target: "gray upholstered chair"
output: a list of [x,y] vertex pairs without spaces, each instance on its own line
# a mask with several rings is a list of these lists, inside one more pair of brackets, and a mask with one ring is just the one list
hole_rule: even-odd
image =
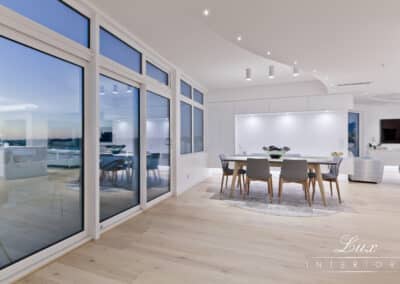
[[308,164],[306,160],[284,160],[281,171],[279,182],[279,202],[281,202],[282,197],[283,183],[298,183],[302,185],[305,194],[305,198],[311,208],[311,199],[309,194],[308,171]]
[[268,160],[266,159],[247,159],[247,167],[246,190],[248,195],[250,191],[250,182],[253,181],[262,181],[267,182],[267,188],[270,202],[272,202],[273,192],[272,173],[271,175],[270,168],[270,164]]
[[[335,162],[335,164],[329,166],[329,172],[327,173],[323,173],[322,175],[322,179],[330,183],[330,193],[332,197],[333,195],[333,181],[336,185],[337,192],[338,196],[338,199],[339,203],[342,203],[340,191],[339,182],[338,183],[339,172],[340,166],[343,160],[344,159],[340,157],[336,157],[333,159]],[[314,182],[311,178],[311,182],[314,184],[313,186],[312,199],[313,201],[315,196],[315,176],[314,178]]]
[[[220,192],[221,194],[223,190],[224,181],[225,183],[225,189],[228,185],[228,180],[229,176],[233,176],[234,170],[230,168],[229,167],[229,162],[225,160],[225,156],[226,157],[224,154],[220,154],[219,157],[221,164],[222,172],[222,176]],[[246,173],[246,170],[242,169],[239,170],[238,180],[238,184],[240,189],[240,193],[242,193],[242,183],[244,187],[244,177]]]

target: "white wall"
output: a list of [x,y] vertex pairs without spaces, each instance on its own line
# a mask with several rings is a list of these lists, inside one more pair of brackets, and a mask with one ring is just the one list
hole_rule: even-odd
[[199,153],[194,153],[185,155],[181,155],[178,157],[177,170],[178,174],[177,179],[177,195],[181,194],[193,186],[207,178],[209,175],[209,171],[207,167],[207,160],[208,156],[206,152]]
[[[396,118],[400,119],[400,105],[391,105],[387,104],[381,105],[368,105],[358,104],[354,106],[356,111],[360,112],[360,125],[361,123],[360,132],[360,145],[361,155],[368,155],[368,145],[374,138],[376,143],[380,143],[380,119],[391,119]],[[396,148],[400,149],[400,144],[383,144],[390,149]]]
[[290,153],[296,153],[309,156],[329,156],[332,152],[337,151],[347,153],[347,117],[348,115],[346,111],[325,111],[323,112],[276,113],[244,115],[236,115],[236,136],[235,147],[236,153],[262,153],[262,146],[275,145],[279,147],[287,146],[291,149]]
[[[240,114],[272,113],[285,112],[322,111],[328,110],[333,111],[347,111],[353,108],[353,97],[350,95],[327,95],[325,88],[317,81],[307,82],[279,85],[266,86],[210,91],[208,95],[208,122],[207,126],[208,132],[208,167],[213,168],[219,167],[218,155],[221,153],[235,153],[235,115]],[[303,135],[312,135],[310,132]]]

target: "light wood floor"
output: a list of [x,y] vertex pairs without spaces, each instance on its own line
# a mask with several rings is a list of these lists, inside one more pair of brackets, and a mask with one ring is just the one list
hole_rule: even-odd
[[352,211],[321,217],[287,217],[266,215],[230,206],[226,202],[211,198],[219,189],[219,177],[213,177],[176,199],[172,198],[160,204],[135,218],[104,234],[99,241],[88,243],[24,279],[19,283],[175,283],[221,283],[225,284],[246,283],[377,283],[385,284],[400,283],[400,272],[358,273],[341,273],[323,272],[307,269],[306,264],[313,257],[332,256],[335,249],[340,248],[339,239],[344,234],[358,235],[363,241],[379,244],[376,255],[384,257],[400,257],[400,175],[380,185],[342,183],[342,197]]

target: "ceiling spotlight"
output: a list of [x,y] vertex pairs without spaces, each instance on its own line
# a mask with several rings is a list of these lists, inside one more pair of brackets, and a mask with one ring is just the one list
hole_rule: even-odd
[[209,16],[210,12],[208,9],[205,9],[203,12],[204,17],[205,16]]
[[298,61],[296,59],[294,62],[294,65],[297,65],[298,63]]
[[270,65],[269,68],[269,70],[268,75],[269,79],[274,79],[275,77],[275,70],[274,65]]
[[118,90],[118,86],[116,85],[114,85],[113,88],[112,94],[117,95],[119,94]]
[[267,51],[267,55],[270,56],[271,55],[271,51]]
[[317,73],[317,70],[315,69],[314,68],[312,72],[314,73]]
[[237,41],[241,41],[242,40],[242,36],[240,35],[237,36]]
[[293,67],[293,75],[294,77],[298,77],[300,75],[298,66],[295,64]]
[[246,74],[245,75],[246,77],[244,78],[248,81],[251,81],[252,79],[251,69],[249,68],[246,69]]

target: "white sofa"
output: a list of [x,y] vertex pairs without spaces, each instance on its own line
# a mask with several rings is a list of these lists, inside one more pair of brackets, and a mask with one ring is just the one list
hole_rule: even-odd
[[7,179],[20,179],[32,177],[43,176],[47,175],[47,147],[36,147],[14,146],[9,147],[0,147],[0,177]]

